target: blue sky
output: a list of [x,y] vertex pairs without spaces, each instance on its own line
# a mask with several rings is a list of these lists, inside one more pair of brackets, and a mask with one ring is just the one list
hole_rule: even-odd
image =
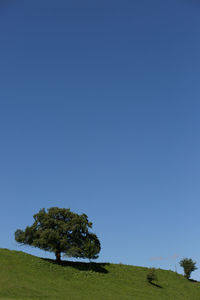
[[[181,271],[177,261],[184,257],[190,257],[197,261],[200,269],[200,228],[199,224],[200,172],[200,89],[199,85],[200,71],[200,35],[200,4],[196,0],[170,1],[147,0],[129,1],[63,1],[42,0],[28,1],[1,1],[0,10],[0,168],[1,229],[0,247],[21,250],[43,256],[50,255],[35,249],[18,246],[14,240],[14,233],[17,228],[24,228],[33,222],[32,216],[41,208],[54,206],[65,207],[79,213],[85,212],[93,223],[93,230],[100,238],[102,245],[99,261],[105,261],[163,268]],[[193,277],[199,279],[200,270],[196,270]]]

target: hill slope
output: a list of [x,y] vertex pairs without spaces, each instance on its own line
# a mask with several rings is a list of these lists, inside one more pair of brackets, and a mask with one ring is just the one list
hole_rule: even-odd
[[146,282],[146,276],[148,269],[140,267],[112,264],[106,264],[94,263],[91,267],[86,263],[77,263],[67,262],[61,266],[54,263],[54,261],[46,260],[26,254],[22,252],[12,251],[5,249],[0,249],[0,300],[9,300],[13,299],[22,300],[31,300],[35,299],[46,300],[133,300],[187,300],[200,300],[200,287],[199,283],[189,282],[181,276],[171,271],[159,270],[155,270],[158,278],[157,287]]

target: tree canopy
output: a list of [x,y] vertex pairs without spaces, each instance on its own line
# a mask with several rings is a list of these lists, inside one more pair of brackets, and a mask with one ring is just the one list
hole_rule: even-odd
[[27,226],[24,231],[20,229],[16,230],[15,235],[15,239],[19,244],[28,245],[39,248],[43,250],[55,253],[57,262],[60,262],[62,253],[67,256],[78,258],[96,259],[101,249],[100,241],[96,235],[89,230],[92,228],[92,223],[88,221],[88,217],[85,213],[80,215],[73,212],[69,209],[54,207],[50,207],[47,211],[43,208],[38,213],[33,216],[34,222],[31,226]]

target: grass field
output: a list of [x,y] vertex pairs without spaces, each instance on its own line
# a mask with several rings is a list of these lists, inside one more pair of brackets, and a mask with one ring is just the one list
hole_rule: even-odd
[[148,300],[200,300],[200,283],[188,281],[182,276],[170,271],[160,270],[156,270],[156,274],[158,278],[157,286],[149,284],[146,280],[146,276],[148,269],[146,268],[115,264],[92,263],[91,267],[88,263],[80,263],[66,262],[61,265],[57,265],[51,260],[45,260],[22,252],[12,251],[5,249],[0,249],[0,300],[31,300],[35,299],[46,300],[46,299],[53,300]]

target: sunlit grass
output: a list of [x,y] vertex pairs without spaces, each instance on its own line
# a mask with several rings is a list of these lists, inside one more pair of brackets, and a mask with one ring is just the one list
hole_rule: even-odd
[[149,284],[146,279],[147,268],[113,264],[87,263],[80,263],[66,262],[61,265],[57,265],[51,260],[46,260],[23,253],[24,252],[11,251],[4,249],[0,249],[0,300],[31,300],[35,299],[44,300],[48,299],[53,300],[144,300],[148,299],[157,300],[200,300],[200,284],[188,281],[184,277],[173,272],[157,269],[156,273],[158,280],[155,285]]

